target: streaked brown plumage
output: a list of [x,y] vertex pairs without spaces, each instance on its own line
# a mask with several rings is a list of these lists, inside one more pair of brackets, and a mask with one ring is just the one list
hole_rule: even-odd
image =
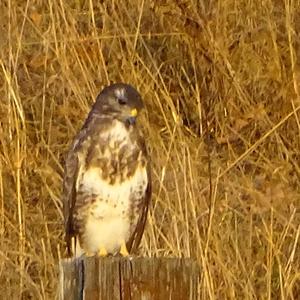
[[121,251],[125,244],[129,252],[134,252],[139,244],[144,230],[151,193],[151,179],[149,162],[144,140],[135,122],[136,115],[143,107],[142,101],[138,92],[130,85],[119,83],[105,88],[98,96],[88,117],[81,130],[75,138],[67,155],[65,166],[65,172],[63,188],[63,196],[66,242],[69,254],[71,254],[72,242],[73,237],[76,242],[76,255],[83,253],[104,255],[106,252],[114,254]]

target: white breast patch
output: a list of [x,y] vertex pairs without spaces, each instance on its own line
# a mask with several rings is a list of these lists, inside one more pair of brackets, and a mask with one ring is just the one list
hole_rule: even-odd
[[137,170],[133,177],[124,182],[111,185],[101,179],[99,169],[95,168],[88,171],[84,176],[85,187],[87,188],[91,186],[93,193],[98,195],[97,200],[93,205],[93,213],[89,215],[86,225],[86,231],[85,235],[87,238],[85,242],[89,252],[97,252],[103,246],[110,254],[118,251],[122,241],[128,241],[130,233],[128,213],[130,206],[130,196],[137,187],[141,187],[143,195],[145,193],[147,185],[147,175],[145,167]]

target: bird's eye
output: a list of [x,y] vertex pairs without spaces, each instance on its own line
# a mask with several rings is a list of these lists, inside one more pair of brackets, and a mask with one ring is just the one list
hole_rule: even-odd
[[117,98],[118,103],[121,105],[125,105],[127,103],[126,100],[119,98]]

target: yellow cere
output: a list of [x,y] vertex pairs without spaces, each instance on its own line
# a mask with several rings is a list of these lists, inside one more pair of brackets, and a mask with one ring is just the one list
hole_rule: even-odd
[[137,115],[137,108],[136,110],[135,108],[131,110],[131,115],[132,117],[136,117]]

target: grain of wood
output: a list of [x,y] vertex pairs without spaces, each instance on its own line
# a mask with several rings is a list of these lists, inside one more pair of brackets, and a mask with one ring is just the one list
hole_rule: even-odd
[[176,300],[194,300],[198,299],[198,293],[200,277],[200,269],[196,262],[190,259],[184,258],[133,258],[111,257],[104,258],[92,257],[73,260],[62,260],[60,269],[61,287],[60,295],[62,300],[71,299],[100,300],[163,300],[167,299]]

